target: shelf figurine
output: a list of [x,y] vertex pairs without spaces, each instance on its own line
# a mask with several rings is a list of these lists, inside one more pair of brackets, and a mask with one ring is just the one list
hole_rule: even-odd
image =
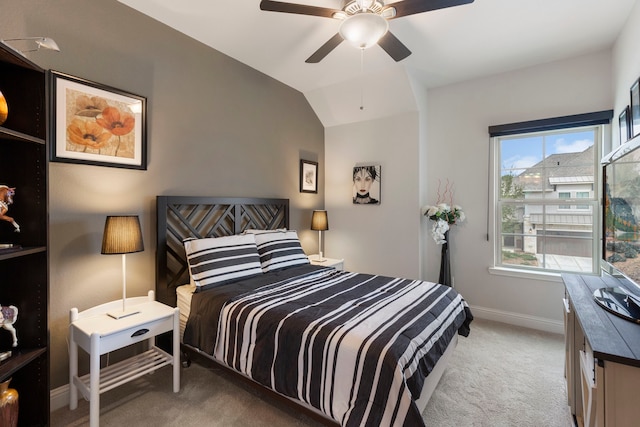
[[16,221],[11,217],[6,214],[10,206],[13,202],[13,197],[15,194],[15,187],[9,187],[6,185],[0,185],[0,219],[11,223],[14,227],[16,232],[20,232],[20,227]]
[[16,331],[13,325],[16,322],[18,314],[18,307],[11,305],[9,306],[0,306],[0,326],[5,329],[11,332],[13,340],[12,347],[17,347],[18,344]]

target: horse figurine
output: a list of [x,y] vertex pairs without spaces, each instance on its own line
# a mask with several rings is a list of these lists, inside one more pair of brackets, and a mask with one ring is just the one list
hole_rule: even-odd
[[13,325],[16,322],[18,314],[18,308],[12,305],[8,306],[0,306],[0,326],[5,329],[11,332],[13,340],[12,347],[17,347],[18,344],[16,331]]
[[13,202],[13,197],[15,194],[15,187],[9,187],[6,185],[0,185],[0,219],[11,223],[14,227],[16,232],[20,232],[20,226],[16,223],[14,219],[6,214],[10,206]]

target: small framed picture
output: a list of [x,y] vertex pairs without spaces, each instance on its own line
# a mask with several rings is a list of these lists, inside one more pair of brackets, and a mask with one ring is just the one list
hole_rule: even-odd
[[50,74],[51,100],[51,161],[146,170],[147,166],[146,116],[146,98],[104,85],[51,70]]
[[309,193],[318,193],[318,163],[313,161],[305,160],[300,159],[300,192]]
[[381,182],[381,165],[356,165],[353,169],[353,188],[352,192],[353,200],[353,204],[361,204],[378,205],[380,204]]
[[640,79],[635,81],[630,90],[630,96],[631,100],[630,111],[631,135],[634,137],[640,133]]
[[629,110],[630,110],[629,106],[626,106],[619,116],[620,143],[624,143],[629,140],[631,136],[630,127],[630,117]]

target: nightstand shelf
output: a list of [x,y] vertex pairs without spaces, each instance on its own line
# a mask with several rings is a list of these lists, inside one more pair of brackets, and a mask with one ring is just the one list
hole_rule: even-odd
[[[172,364],[173,356],[155,347],[143,353],[104,368],[100,370],[99,387],[99,395],[135,379],[152,372],[162,367]],[[76,379],[75,384],[85,399],[90,400],[90,384],[91,374],[87,374]]]
[[328,267],[332,267],[338,270],[344,270],[344,259],[336,259],[324,257],[322,261],[318,261],[319,255],[317,254],[313,254],[308,256],[309,259],[312,265],[315,265]]

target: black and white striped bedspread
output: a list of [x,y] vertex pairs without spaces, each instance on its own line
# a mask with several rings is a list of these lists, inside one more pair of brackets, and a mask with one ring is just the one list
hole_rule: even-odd
[[311,274],[282,281],[236,297],[227,302],[221,312],[214,357],[268,387],[313,406],[345,426],[420,426],[424,423],[413,399],[419,397],[423,382],[456,333],[468,334],[467,306],[459,294],[451,288],[423,281],[384,277],[325,269]]

